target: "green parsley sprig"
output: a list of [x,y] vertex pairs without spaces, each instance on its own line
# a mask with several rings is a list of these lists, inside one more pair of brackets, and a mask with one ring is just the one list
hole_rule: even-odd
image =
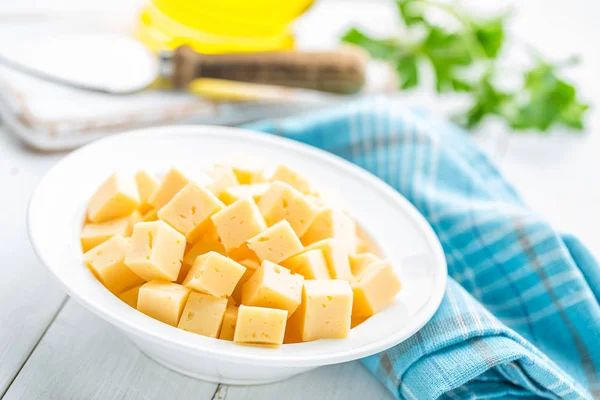
[[[436,90],[440,93],[461,92],[470,96],[471,104],[469,108],[454,118],[466,128],[474,128],[489,116],[501,117],[513,130],[535,130],[546,132],[555,125],[562,125],[577,131],[584,129],[584,115],[589,106],[580,99],[573,85],[559,77],[561,69],[578,61],[574,58],[561,65],[549,63],[536,53],[532,55],[534,63],[530,69],[522,72],[522,86],[510,91],[496,84],[510,73],[499,66],[498,59],[506,41],[505,25],[508,15],[484,19],[477,18],[450,4],[427,0],[395,0],[398,12],[407,29],[403,36],[384,39],[372,38],[355,27],[343,34],[342,41],[365,48],[374,58],[386,61],[394,66],[398,76],[400,87],[405,90],[418,86],[422,73],[423,60],[429,63],[434,73]],[[429,16],[428,8],[440,10],[456,22],[457,28],[450,29],[434,22]],[[465,73],[465,70],[474,70],[480,73]]]

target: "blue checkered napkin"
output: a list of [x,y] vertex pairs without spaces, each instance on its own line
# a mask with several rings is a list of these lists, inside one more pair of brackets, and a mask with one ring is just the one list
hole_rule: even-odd
[[301,141],[332,152],[370,171],[397,189],[421,211],[439,236],[447,258],[450,277],[446,295],[438,312],[422,330],[400,345],[361,361],[396,397],[411,399],[536,397],[556,399],[600,398],[600,269],[598,263],[574,237],[562,235],[525,206],[513,189],[467,135],[455,127],[420,116],[384,98],[372,98],[314,115],[254,124],[253,128]]

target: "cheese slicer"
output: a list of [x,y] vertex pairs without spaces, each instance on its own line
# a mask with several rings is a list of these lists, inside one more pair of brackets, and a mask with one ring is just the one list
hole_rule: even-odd
[[118,95],[132,94],[148,88],[158,80],[172,89],[184,90],[196,78],[209,78],[308,89],[338,94],[350,94],[358,92],[365,84],[365,74],[368,57],[363,51],[353,48],[343,48],[326,51],[283,51],[256,53],[216,54],[201,54],[186,45],[171,51],[163,51],[156,55],[140,42],[127,36],[108,34],[69,34],[40,39],[30,42],[16,55],[0,55],[0,64],[23,73],[54,83],[82,90]]

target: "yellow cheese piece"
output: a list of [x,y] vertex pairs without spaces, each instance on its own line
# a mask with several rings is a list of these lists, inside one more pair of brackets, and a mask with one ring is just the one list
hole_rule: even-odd
[[244,266],[248,269],[255,270],[259,268],[261,264],[258,260],[254,259],[246,259],[239,261],[239,263]]
[[288,336],[292,337],[299,336],[302,341],[311,341],[320,339],[339,338],[346,338],[350,330],[353,295],[352,288],[348,282],[343,280],[309,280],[304,282],[302,305],[289,321]]
[[157,221],[158,219],[158,210],[156,209],[152,209],[148,211],[142,216],[141,222],[148,222]]
[[393,302],[396,296],[402,287],[401,283],[388,261],[382,261],[382,262],[371,264],[356,277],[356,281],[352,287],[354,294],[354,301],[352,313],[353,317],[368,317],[378,312]]
[[130,225],[126,233],[127,237],[131,236],[133,231],[133,227],[136,223],[140,222],[144,219],[139,211],[139,210],[135,210],[128,218],[129,218]]
[[254,237],[247,240],[247,245],[258,257],[262,261],[267,260],[276,263],[278,263],[302,251],[304,247],[287,220],[282,220]]
[[347,196],[345,196],[338,190],[334,188],[330,187],[320,187],[319,189],[314,191],[310,194],[310,198],[317,204],[321,206],[321,208],[334,208],[342,210],[348,210]]
[[309,181],[296,172],[290,168],[284,165],[278,166],[270,180],[273,181],[280,181],[288,184],[293,187],[300,192],[304,194],[311,194],[311,187]]
[[237,304],[241,304],[242,300],[242,293],[243,287],[247,281],[251,278],[254,273],[255,269],[257,269],[261,264],[254,264],[258,262],[252,260],[244,260],[239,263],[246,267],[246,270],[240,279],[235,288],[231,296]]
[[138,208],[141,214],[144,214],[152,209],[152,207],[148,201],[150,197],[159,185],[159,180],[155,176],[144,170],[141,170],[136,173],[135,178],[136,183],[140,199],[140,204]]
[[219,339],[233,341],[238,314],[238,307],[232,304],[228,305],[224,315],[223,321],[219,337]]
[[369,252],[369,247],[367,242],[363,239],[357,236],[356,241],[355,253],[358,254]]
[[[158,210],[170,201],[191,179],[179,169],[175,168],[171,168],[164,177],[160,184],[152,194],[148,200],[148,203],[153,207]],[[206,176],[202,174],[196,174],[194,177],[194,181],[201,186],[204,186],[211,183],[210,179]]]
[[325,258],[330,275],[332,279],[338,279],[351,280],[352,278],[349,261],[349,255],[343,243],[335,239],[326,239],[312,244],[306,247],[307,250],[314,250],[316,249],[321,250]]
[[351,271],[354,277],[358,276],[366,268],[370,265],[377,262],[381,261],[381,259],[375,255],[371,253],[359,253],[361,254],[351,255],[349,257]]
[[270,187],[270,183],[258,183],[256,184],[252,184],[242,185],[230,187],[226,189],[221,193],[219,197],[221,201],[228,205],[233,203],[243,198],[251,198],[257,203]]
[[351,329],[353,329],[358,326],[365,322],[368,318],[369,317],[352,317],[351,320]]
[[177,326],[191,291],[187,288],[175,283],[161,280],[153,280],[142,285],[139,291],[137,305],[138,311],[162,322],[173,326]]
[[279,345],[283,343],[284,336],[287,317],[287,311],[283,310],[269,308],[245,306],[241,305],[238,310],[238,314],[233,341],[239,343],[258,344]]
[[80,239],[83,251],[86,252],[104,242],[114,236],[119,235],[123,237],[126,237],[130,235],[132,230],[132,220],[130,216],[120,218],[98,223],[87,223],[83,228],[80,235]]
[[310,250],[296,255],[282,262],[281,265],[289,269],[294,273],[300,274],[306,279],[310,280],[323,279],[331,279],[325,258],[322,251],[318,249]]
[[220,163],[216,163],[215,166],[220,167],[228,166],[232,168],[239,183],[243,185],[264,182],[266,181],[261,163],[244,155],[231,155],[228,162]]
[[139,290],[141,287],[141,285],[125,291],[118,295],[118,298],[127,304],[131,307],[135,309],[137,309],[137,305]]
[[210,295],[206,294],[191,292],[179,321],[178,328],[187,331],[195,333],[200,335],[214,338],[218,337],[222,326],[227,305],[227,299],[223,298],[216,298]]
[[327,208],[320,211],[309,228],[302,237],[301,240],[304,245],[308,245],[324,239],[331,238],[337,239],[344,243],[346,250],[350,253],[354,253],[356,248],[356,225],[353,219],[349,217],[346,213],[338,209]]
[[242,304],[251,306],[277,308],[288,311],[288,316],[291,316],[300,304],[302,293],[302,285],[305,278],[300,275],[291,273],[288,269],[278,265],[269,261],[263,261],[261,265],[250,278],[243,287],[242,292]]
[[233,170],[230,166],[215,166],[210,170],[208,171],[207,175],[212,179],[211,183],[207,185],[207,189],[209,190],[218,197],[226,190],[231,187],[238,186],[239,183],[235,174]]
[[115,173],[108,178],[96,191],[89,199],[87,205],[88,206],[87,215],[90,221],[94,223],[103,222],[111,219],[123,217],[130,215],[138,206],[140,201],[135,180],[130,176],[118,173]]
[[194,263],[187,276],[182,283],[185,286],[200,292],[207,293],[217,297],[223,297],[230,296],[239,281],[245,273],[246,268],[240,264],[216,252],[210,252],[196,258]]
[[234,260],[239,262],[242,260],[253,260],[260,264],[260,261],[254,252],[249,248],[247,244],[244,244],[236,249],[232,249],[227,252],[227,256]]
[[284,219],[288,221],[295,232],[300,238],[306,232],[316,217],[319,209],[301,193],[292,187],[285,183],[277,181],[273,183],[259,201],[258,206],[268,226],[271,226]]
[[211,192],[207,189],[198,185],[194,182],[190,181],[165,205],[158,212],[159,219],[165,221],[179,232],[186,236],[186,240],[190,243],[195,243],[201,235],[202,231],[211,225],[209,218],[214,214],[225,207],[223,203]]
[[125,264],[134,272],[147,281],[158,279],[173,281],[177,279],[180,269],[186,243],[184,236],[166,223],[162,221],[155,221],[153,222],[143,222],[137,223],[134,227],[129,250],[125,259]]
[[85,253],[83,257],[85,263],[98,280],[110,291],[115,294],[118,294],[139,285],[143,284],[144,280],[125,265],[124,260],[129,247],[129,241],[121,236],[113,236],[113,237]]
[[267,228],[264,220],[256,204],[250,199],[242,199],[218,212],[211,217],[224,246],[227,251],[237,248],[245,244],[245,241],[255,236]]
[[355,254],[367,253],[371,253],[381,258],[381,251],[377,244],[367,232],[358,224],[356,224],[356,243]]
[[197,257],[208,252],[213,251],[226,256],[226,252],[217,233],[216,229],[212,223],[200,234],[198,239],[185,253],[182,264],[178,281],[182,281],[186,276]]

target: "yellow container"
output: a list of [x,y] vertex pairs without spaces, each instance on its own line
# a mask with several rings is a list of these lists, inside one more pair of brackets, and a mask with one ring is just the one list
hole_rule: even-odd
[[141,13],[135,36],[155,51],[173,49],[182,45],[189,45],[199,52],[207,54],[287,50],[294,47],[294,40],[290,24],[313,4],[313,0],[152,0]]

